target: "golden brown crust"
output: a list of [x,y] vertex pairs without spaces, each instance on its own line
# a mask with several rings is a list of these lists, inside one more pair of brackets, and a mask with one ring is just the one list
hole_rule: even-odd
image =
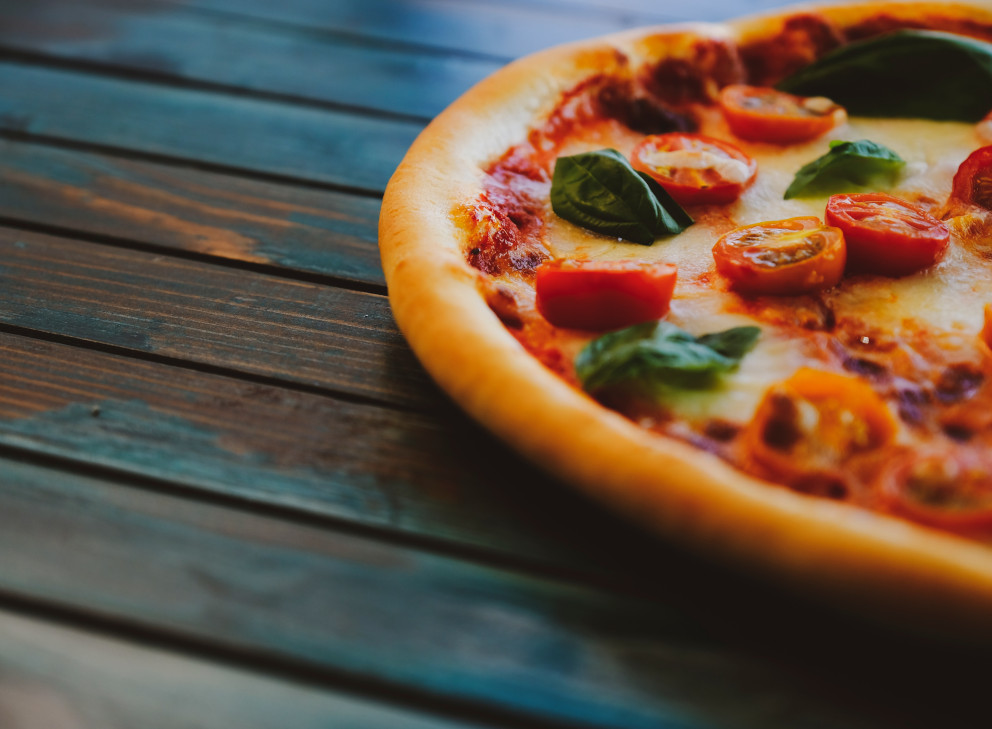
[[[380,223],[380,246],[394,314],[411,347],[438,383],[475,419],[538,464],[641,523],[691,547],[743,565],[760,567],[771,575],[832,600],[856,600],[859,607],[895,617],[911,611],[918,625],[992,635],[992,550],[984,545],[839,503],[810,497],[765,484],[686,444],[648,433],[569,386],[527,353],[492,312],[480,292],[479,273],[465,262],[466,232],[451,215],[453,209],[480,195],[483,170],[508,148],[526,138],[529,129],[553,108],[560,94],[590,74],[618,68],[628,56],[635,66],[679,46],[679,38],[703,36],[747,43],[776,35],[796,9],[725,25],[691,25],[635,31],[554,49],[517,61],[472,89],[441,115],[419,137],[391,181],[384,198]],[[992,12],[973,6],[930,2],[808,6],[843,28],[885,17],[992,24]]]

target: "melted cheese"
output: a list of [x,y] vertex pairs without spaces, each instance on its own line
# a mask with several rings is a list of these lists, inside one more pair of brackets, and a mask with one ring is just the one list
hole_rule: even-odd
[[[697,279],[708,276],[718,282],[710,250],[721,235],[741,225],[808,215],[823,218],[827,196],[787,200],[782,196],[799,168],[828,151],[830,141],[870,139],[892,149],[908,162],[890,194],[920,202],[923,207],[938,207],[946,201],[956,169],[969,153],[983,144],[972,124],[918,120],[888,120],[855,118],[815,141],[782,147],[763,143],[735,142],[758,162],[757,178],[734,205],[699,210],[697,223],[681,234],[645,247],[591,233],[548,214],[548,242],[555,256],[571,258],[658,260],[678,264],[680,274],[669,320],[697,335],[743,324],[761,324],[728,305],[735,297]],[[897,279],[863,276],[845,280],[828,298],[837,318],[857,319],[897,336],[907,322],[916,322],[940,332],[972,338],[982,328],[984,305],[992,301],[992,278],[984,265],[977,265],[977,256],[953,234],[946,258],[930,271]],[[809,362],[808,354],[773,327],[763,326],[763,336],[756,347],[716,390],[674,393],[670,403],[677,414],[688,419],[721,417],[738,423],[749,420],[766,389]],[[567,154],[611,145],[628,156],[640,137],[617,128],[611,133],[598,128],[595,141],[571,142]],[[717,114],[705,120],[701,133],[727,140],[735,139]]]
[[668,151],[652,150],[644,152],[641,156],[641,161],[648,166],[657,170],[663,170],[677,168],[700,170],[712,170],[726,181],[738,184],[746,182],[750,176],[750,166],[739,160],[731,158],[721,154],[697,150],[682,150]]

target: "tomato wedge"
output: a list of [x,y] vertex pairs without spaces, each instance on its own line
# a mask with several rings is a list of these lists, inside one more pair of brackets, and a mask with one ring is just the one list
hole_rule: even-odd
[[967,157],[960,165],[953,179],[951,199],[981,207],[987,210],[992,210],[992,145],[980,148]]
[[754,160],[732,144],[699,134],[679,133],[669,133],[648,136],[637,145],[631,155],[632,167],[653,177],[681,205],[705,204],[725,204],[736,200],[755,177],[757,166]]
[[854,377],[803,367],[790,378],[768,389],[753,418],[745,428],[743,441],[748,455],[761,469],[799,489],[837,498],[847,495],[849,487],[842,467],[852,456],[874,450],[891,442],[897,431],[895,420],[882,398],[866,382]]
[[787,144],[808,141],[828,131],[847,117],[844,108],[824,97],[802,97],[779,91],[773,88],[744,85],[731,85],[723,88],[720,94],[721,109],[729,127],[735,135],[743,139],[781,144]]
[[987,454],[970,451],[924,453],[911,452],[893,461],[880,475],[876,484],[884,508],[907,518],[944,529],[965,531],[992,528],[992,460]]
[[631,261],[599,262],[592,261],[564,260],[544,263],[536,271],[537,310],[554,326],[591,330],[616,329],[651,320],[660,319],[668,312],[677,277],[677,268],[674,264]]
[[835,285],[842,279],[846,257],[846,248],[843,234],[839,228],[823,225],[817,217],[798,217],[784,220],[759,223],[738,228],[724,235],[712,249],[717,270],[729,279],[733,288],[741,293],[749,295],[796,295],[818,291]]
[[831,195],[826,207],[825,218],[827,224],[842,229],[847,245],[847,270],[895,277],[908,275],[933,265],[942,258],[948,246],[949,230],[946,225],[916,205],[884,193]]

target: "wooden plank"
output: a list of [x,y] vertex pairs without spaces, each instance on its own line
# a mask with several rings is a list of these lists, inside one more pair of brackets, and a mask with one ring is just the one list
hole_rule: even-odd
[[645,25],[660,22],[687,21],[700,21],[717,22],[749,14],[781,7],[788,4],[780,0],[698,0],[688,3],[660,2],[656,0],[521,0],[531,5],[537,5],[549,13],[556,9],[560,12],[583,13],[590,15],[607,14],[624,18],[629,18],[631,22]]
[[0,610],[0,713],[5,729],[134,729],[138,727],[163,729],[275,729],[291,723],[293,729],[326,729],[330,726],[352,729],[425,729],[467,727],[467,723],[456,722],[415,710],[355,697],[323,687],[298,683],[240,668],[211,662]]
[[443,48],[506,59],[513,58],[560,43],[596,36],[634,26],[654,23],[667,16],[656,12],[640,15],[635,12],[578,12],[551,7],[541,7],[528,2],[465,2],[461,0],[340,0],[330,3],[319,0],[285,0],[276,4],[265,0],[172,0],[184,6],[223,12],[227,16],[248,16],[264,20],[350,33],[364,37],[436,48]]
[[[534,566],[585,574],[608,573],[620,580],[601,545],[590,543],[586,535],[594,528],[617,544],[628,544],[627,527],[605,517],[601,510],[558,486],[508,451],[460,414],[445,411],[444,418],[344,402],[328,398],[0,333],[0,443],[46,456],[57,456],[88,465],[104,466],[176,484],[180,490],[194,490],[348,522],[462,548],[469,546]],[[569,518],[547,518],[563,511]]]
[[366,42],[354,37],[313,33],[308,29],[259,22],[246,18],[219,17],[165,2],[121,3],[115,0],[80,3],[75,0],[39,0],[33,3],[0,6],[0,44],[3,48],[101,64],[107,67],[146,71],[158,76],[207,82],[256,91],[431,118],[473,84],[501,66],[500,61]]
[[437,396],[435,391],[394,325],[386,297],[176,259],[131,250],[0,228],[0,322],[16,327],[273,378],[392,403],[421,405]]
[[[1,491],[0,592],[98,616],[103,620],[171,634],[200,645],[310,669],[331,679],[341,675],[513,714],[583,726],[685,729],[864,726],[834,683],[848,687],[845,674],[829,677],[827,688],[803,682],[757,655],[741,653],[708,636],[701,623],[665,602],[616,595],[558,581],[521,575],[289,522],[95,480],[3,459],[4,487]],[[663,582],[675,595],[691,587],[649,569],[643,579]],[[860,692],[876,699],[878,687],[866,681]],[[715,574],[703,571],[696,580],[714,579]],[[766,608],[777,613],[783,608],[770,601]],[[881,705],[898,712],[907,704]]]
[[226,175],[0,140],[0,218],[47,226],[56,226],[90,234],[306,273],[330,276],[385,290],[377,246],[378,199],[342,193],[275,184]]
[[158,156],[165,156],[224,168],[347,187],[377,193],[383,190],[387,181],[423,124],[321,109],[298,107],[270,101],[100,77],[87,74],[32,67],[15,63],[0,63],[0,131],[20,135],[33,135]]

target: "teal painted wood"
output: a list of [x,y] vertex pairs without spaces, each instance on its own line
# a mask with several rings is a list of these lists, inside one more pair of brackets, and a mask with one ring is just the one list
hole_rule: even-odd
[[32,330],[258,375],[407,406],[422,406],[438,396],[393,323],[386,297],[107,246],[0,228],[0,322]]
[[106,0],[83,3],[73,0],[45,0],[0,6],[0,47],[68,59],[95,62],[115,68],[147,71],[173,78],[201,81],[304,99],[337,103],[427,118],[433,117],[470,86],[500,67],[500,61],[364,42],[356,37],[315,33],[309,29],[199,12],[169,3],[123,4]]
[[362,699],[321,686],[313,686],[176,653],[0,610],[0,711],[5,729],[134,729],[141,726],[163,729],[274,729],[285,727],[296,729],[461,729],[478,725],[449,720],[405,706],[392,706],[373,699]]
[[367,117],[352,113],[292,106],[271,101],[99,77],[87,74],[38,68],[12,63],[0,63],[0,132],[43,136],[220,166],[227,169],[259,173],[347,187],[378,193],[384,189],[386,182],[421,128],[421,123]]
[[317,0],[286,0],[276,3],[263,0],[176,0],[180,5],[223,12],[227,15],[245,16],[314,28],[345,32],[371,38],[423,47],[443,48],[507,59],[513,58],[560,43],[596,36],[634,26],[652,24],[671,16],[664,11],[641,15],[627,11],[579,12],[527,2],[465,2],[461,0],[339,0],[332,2]]
[[657,0],[526,0],[530,6],[540,6],[543,10],[573,13],[590,16],[605,14],[623,18],[645,25],[660,22],[685,21],[712,21],[717,22],[751,13],[782,7],[789,4],[779,0],[705,0],[690,2],[664,2]]
[[[104,620],[182,636],[196,643],[310,668],[327,676],[404,686],[408,690],[578,726],[685,729],[799,729],[883,726],[859,721],[842,694],[799,681],[755,653],[743,653],[708,635],[702,622],[664,603],[523,575],[280,520],[65,473],[3,459],[0,510],[7,524],[0,532],[0,591],[102,616]],[[828,677],[829,684],[852,688],[840,677]],[[665,574],[644,572],[645,579],[665,580]]]
[[[339,401],[334,399],[0,333],[0,443],[45,456],[57,456],[90,466],[105,466],[171,483],[179,490],[196,490],[311,516],[328,516],[355,525],[381,530],[394,538],[406,535],[452,549],[482,549],[490,557],[511,558],[522,564],[639,586],[638,566],[628,556],[644,544],[644,537],[631,537],[629,528],[525,464],[460,414],[446,409],[431,416]],[[587,537],[593,530],[601,536],[594,544]],[[617,562],[630,566],[618,575]]]
[[0,218],[79,231],[84,233],[213,256],[218,258],[259,264],[365,284],[383,291],[385,284],[379,260],[376,231],[380,200],[342,193],[275,184],[164,165],[0,140]]

